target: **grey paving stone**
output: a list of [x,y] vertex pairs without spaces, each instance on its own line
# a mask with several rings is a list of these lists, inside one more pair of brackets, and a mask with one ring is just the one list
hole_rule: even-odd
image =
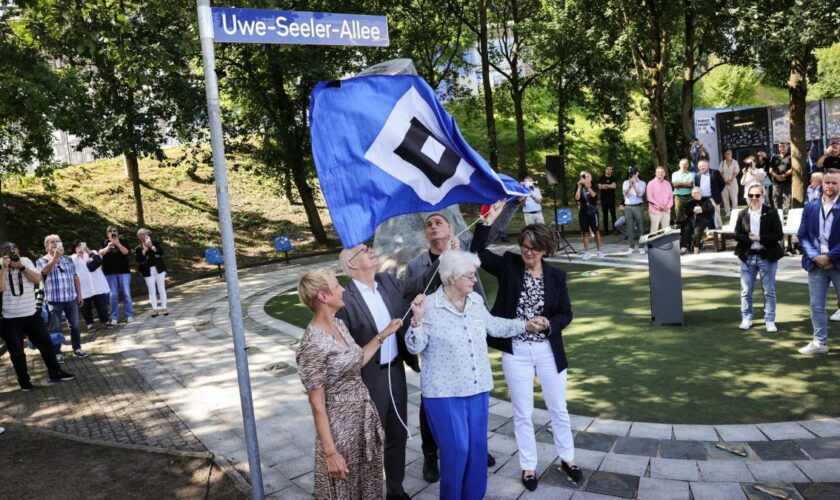
[[493,455],[504,455],[509,457],[517,452],[518,448],[515,438],[504,435],[494,435],[488,439],[488,448]]
[[596,493],[615,496],[625,498],[636,498],[639,481],[639,477],[632,475],[622,474],[610,472],[598,471],[593,473],[587,482],[586,491]]
[[717,441],[719,438],[713,425],[696,425],[674,424],[673,429],[676,440],[697,441]]
[[796,422],[779,422],[775,423],[757,424],[757,426],[766,436],[772,440],[803,439],[813,438],[815,436],[805,428]]
[[800,448],[806,452],[812,457],[816,459],[835,458],[840,458],[840,438],[828,438],[824,439],[797,440],[796,443]]
[[536,429],[535,436],[536,441],[540,443],[553,444],[554,442],[554,438],[553,433],[549,429],[547,425]]
[[531,492],[526,490],[519,499],[528,500],[569,500],[575,492],[575,490],[553,486],[545,484],[540,484],[536,491]]
[[490,413],[488,419],[488,428],[490,431],[494,431],[498,428],[506,424],[511,419]]
[[757,456],[763,460],[801,460],[809,458],[807,456],[794,441],[786,440],[781,441],[774,441],[752,442],[748,443],[755,452]]
[[835,500],[840,498],[840,483],[832,482],[818,482],[820,483],[795,484],[796,488],[803,497],[807,500]]
[[674,459],[656,458],[652,458],[650,465],[650,478],[667,479],[687,481],[700,481],[699,470],[695,461]]
[[639,482],[638,498],[642,500],[666,500],[689,499],[689,482],[642,477]]
[[510,436],[515,436],[515,429],[512,419],[500,427],[496,428],[493,432],[499,434]]
[[583,431],[594,421],[594,417],[589,417],[574,415],[570,415],[571,426],[574,431]]
[[488,479],[486,494],[484,498],[490,500],[506,500],[519,497],[525,489],[520,480],[497,475],[491,475]]
[[785,461],[748,461],[744,463],[750,470],[757,482],[808,482],[808,479],[793,462]]
[[769,487],[779,491],[779,493],[784,493],[789,500],[802,500],[802,497],[792,484],[782,483],[759,483],[755,484],[751,484],[741,485],[749,500],[777,500],[780,496],[759,490],[756,486],[759,484],[765,487]]
[[757,426],[750,424],[743,424],[741,425],[716,425],[715,428],[723,441],[731,442],[732,441],[764,441],[768,438],[759,430]]
[[604,495],[596,493],[585,491],[579,491],[574,492],[572,496],[572,500],[614,500],[622,497],[618,497],[610,495]]
[[607,453],[597,451],[582,449],[575,449],[575,461],[581,468],[595,470],[599,468]]
[[639,476],[644,476],[648,466],[650,459],[646,456],[625,455],[607,454],[602,461],[598,470],[606,472],[611,472]]
[[626,436],[631,426],[631,422],[606,419],[600,419],[596,418],[589,426],[586,432],[607,434],[621,437]]
[[840,482],[840,459],[820,459],[816,460],[803,460],[794,462],[808,477],[811,481],[818,482]]
[[694,441],[664,440],[660,442],[659,455],[663,458],[697,460],[707,460],[707,454],[704,442]]
[[694,500],[742,500],[747,497],[740,484],[732,482],[691,482],[690,487]]
[[512,404],[508,401],[501,400],[496,404],[494,405],[489,413],[500,416],[504,418],[513,418],[513,408]]
[[582,479],[577,483],[571,482],[565,474],[558,469],[559,464],[554,464],[546,470],[540,479],[540,485],[544,484],[576,490],[582,488],[594,470],[582,467]]
[[813,433],[820,437],[840,437],[840,418],[827,418],[823,419],[819,419],[797,422],[801,425]]
[[604,452],[608,452],[610,450],[617,439],[617,436],[591,432],[578,432],[574,437],[574,441],[575,447],[585,449]]
[[659,440],[647,438],[619,438],[616,442],[613,448],[613,453],[633,455],[640,455],[653,457],[657,455],[659,444]]
[[714,442],[705,442],[704,445],[706,449],[708,460],[733,460],[742,461],[748,459],[752,459],[756,458],[756,454],[746,442],[722,442],[727,446],[733,448],[742,448],[746,451],[747,456],[743,457],[718,448],[714,445],[718,444]]
[[633,437],[648,438],[664,440],[668,440],[672,439],[672,426],[669,424],[634,422],[631,427],[628,436]]
[[754,477],[750,471],[743,462],[717,461],[696,462],[701,472],[703,481],[708,482],[754,482]]

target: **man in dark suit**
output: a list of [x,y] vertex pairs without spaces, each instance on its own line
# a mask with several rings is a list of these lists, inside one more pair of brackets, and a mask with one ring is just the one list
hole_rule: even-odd
[[[409,301],[404,297],[413,297],[421,292],[435,269],[413,279],[398,279],[387,273],[376,273],[379,262],[374,250],[363,244],[342,251],[339,258],[346,274],[352,278],[343,295],[344,307],[335,316],[344,321],[351,335],[359,346],[363,346],[374,338],[395,318],[401,318],[409,308]],[[362,378],[376,407],[385,432],[384,462],[387,496],[389,500],[411,498],[405,492],[402,485],[405,473],[405,454],[407,433],[403,423],[407,422],[407,393],[404,363],[419,372],[417,357],[408,353],[402,335],[394,335],[384,339],[381,347],[370,362],[362,368]]]
[[701,199],[712,199],[715,210],[714,227],[718,228],[722,227],[722,223],[720,215],[720,207],[723,201],[722,193],[726,184],[720,172],[709,168],[709,163],[706,159],[698,162],[698,172],[694,178],[694,186],[701,187]]

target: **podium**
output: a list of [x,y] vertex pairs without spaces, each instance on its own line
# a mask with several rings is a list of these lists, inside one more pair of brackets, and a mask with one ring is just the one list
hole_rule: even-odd
[[683,325],[683,309],[680,252],[679,244],[680,236],[680,231],[671,227],[644,235],[640,239],[640,244],[646,245],[648,258],[651,313],[651,319],[654,326],[671,325]]

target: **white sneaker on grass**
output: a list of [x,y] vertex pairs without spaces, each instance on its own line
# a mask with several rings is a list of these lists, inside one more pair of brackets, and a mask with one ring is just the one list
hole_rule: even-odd
[[597,258],[602,260],[605,259],[605,256],[603,252],[602,251],[598,251],[597,254]]
[[840,321],[840,309],[839,309],[833,313],[830,317],[829,319],[832,321]]
[[774,322],[766,322],[766,331],[769,333],[775,333],[779,330]]
[[811,355],[812,354],[827,354],[829,351],[827,344],[820,344],[812,341],[804,347],[799,349],[798,352],[801,354]]
[[747,319],[743,319],[739,326],[740,330],[747,330],[751,328],[752,322],[751,320]]
[[581,260],[590,260],[592,257],[590,253],[591,252],[586,251],[582,256]]

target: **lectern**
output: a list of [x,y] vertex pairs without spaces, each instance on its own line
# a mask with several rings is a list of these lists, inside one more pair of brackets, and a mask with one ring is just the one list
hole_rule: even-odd
[[679,249],[680,231],[671,227],[644,235],[640,239],[640,244],[646,245],[648,258],[651,314],[652,323],[656,326],[669,325],[683,325],[683,309],[681,275],[680,248]]

